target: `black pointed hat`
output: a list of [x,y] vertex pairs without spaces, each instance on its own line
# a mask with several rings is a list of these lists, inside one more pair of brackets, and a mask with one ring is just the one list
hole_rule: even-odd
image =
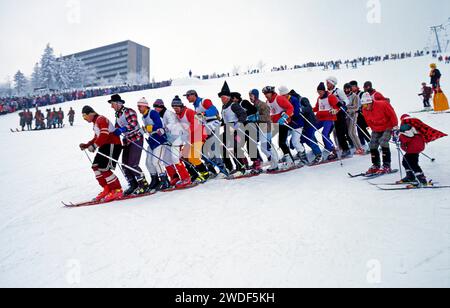
[[218,95],[219,97],[226,96],[231,96],[231,92],[229,87],[226,81],[225,82],[220,93]]

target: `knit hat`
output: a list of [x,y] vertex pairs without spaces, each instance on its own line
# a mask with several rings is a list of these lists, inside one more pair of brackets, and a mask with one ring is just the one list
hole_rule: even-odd
[[366,87],[372,88],[373,86],[372,82],[370,81],[366,81],[364,84],[364,88],[368,88]]
[[165,105],[163,100],[162,99],[158,99],[154,102],[153,107],[156,108],[165,108]]
[[240,101],[242,101],[242,95],[240,93],[236,92],[232,92],[230,95],[231,99],[234,99],[235,98],[239,100]]
[[361,100],[361,105],[373,104],[373,100],[370,94],[366,92],[366,93],[363,94]]
[[84,106],[82,110],[82,114],[88,115],[91,114],[96,113],[92,107],[88,106]]
[[331,76],[327,78],[326,81],[334,85],[335,87],[338,83],[338,79],[336,77],[332,76]]
[[358,87],[358,82],[354,80],[349,83],[352,87],[353,86]]
[[344,85],[344,89],[351,89],[352,87],[353,86],[349,83],[347,83]]
[[324,83],[322,82],[321,82],[318,87],[317,90],[318,91],[326,91],[326,88]]
[[175,97],[172,102],[172,107],[184,107],[184,105],[180,97],[179,96],[175,96]]
[[265,94],[271,93],[275,93],[275,87],[271,86],[267,86],[263,88],[262,92]]
[[108,103],[112,104],[113,103],[125,104],[125,103],[124,99],[123,101],[120,95],[116,94],[114,94],[108,102]]
[[290,91],[286,86],[280,86],[278,89],[280,95],[288,95]]
[[231,92],[229,87],[226,81],[225,82],[220,93],[218,93],[219,98],[220,97],[225,96],[229,96],[229,97],[231,96]]
[[258,98],[259,100],[259,94],[260,96],[259,90],[255,89],[252,90],[248,93],[251,94],[255,96],[257,100]]
[[140,107],[149,107],[149,103],[148,102],[145,98],[145,97],[141,99],[140,99],[137,104],[139,108]]

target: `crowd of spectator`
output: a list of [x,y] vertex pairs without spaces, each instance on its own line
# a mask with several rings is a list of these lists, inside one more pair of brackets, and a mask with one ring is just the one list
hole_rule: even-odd
[[172,81],[165,81],[163,82],[154,83],[143,85],[133,85],[135,86],[125,85],[116,87],[100,88],[91,88],[83,90],[78,90],[66,92],[59,92],[53,91],[49,94],[45,94],[22,97],[18,97],[14,96],[10,97],[0,97],[0,115],[11,113],[21,110],[29,109],[33,108],[58,104],[66,102],[102,96],[108,96],[117,93],[121,93],[130,92],[167,87],[171,85]]

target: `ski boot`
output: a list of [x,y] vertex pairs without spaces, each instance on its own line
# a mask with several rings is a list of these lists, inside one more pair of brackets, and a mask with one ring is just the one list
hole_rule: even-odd
[[294,167],[294,161],[292,159],[291,155],[287,154],[282,158],[282,165],[281,169],[283,170],[287,170],[293,167]]
[[106,202],[106,203],[121,199],[122,197],[123,199],[124,194],[122,189],[117,189],[112,191],[104,198],[104,202]]
[[300,162],[304,165],[310,164],[309,163],[309,161],[307,155],[305,151],[297,153],[297,156],[296,156]]
[[374,175],[379,173],[381,169],[380,166],[376,165],[373,165],[366,173],[366,175]]
[[397,184],[408,184],[417,183],[417,181],[413,172],[409,170],[407,170],[406,173],[406,177],[401,180],[397,182],[395,183]]
[[108,186],[107,185],[103,188],[105,189],[94,199],[95,202],[99,202],[103,200],[110,192],[110,190]]
[[128,196],[133,194],[133,192],[137,189],[138,185],[136,181],[133,181],[129,183],[129,187],[123,194],[124,196]]
[[384,165],[383,168],[380,169],[377,174],[388,174],[392,173],[392,169],[391,169],[390,165]]
[[338,157],[338,156],[335,150],[333,150],[332,153],[331,152],[327,158],[327,161],[333,161],[339,158]]
[[145,178],[144,178],[139,181],[138,182],[138,186],[133,193],[133,195],[142,195],[148,192],[150,187],[148,183]]
[[322,161],[322,154],[317,154],[313,160],[310,165],[313,166],[321,163]]
[[262,162],[258,159],[256,160],[255,160],[253,165],[250,171],[251,174],[256,175],[262,173],[263,169],[262,171]]
[[172,187],[171,186],[168,179],[167,175],[161,175],[160,178],[160,182],[158,186],[156,187],[156,191],[162,191],[167,190]]
[[348,158],[352,156],[352,154],[350,150],[346,151],[343,151],[341,155],[342,160],[343,159]]
[[176,189],[183,189],[193,184],[191,180],[192,179],[184,179],[186,180],[182,180],[175,185]]
[[425,187],[431,185],[428,181],[424,174],[422,173],[418,173],[414,176],[418,179],[415,182],[418,187]]
[[160,184],[160,180],[158,176],[156,175],[151,175],[151,183],[148,187],[147,189],[147,193],[153,192],[155,191],[157,186]]

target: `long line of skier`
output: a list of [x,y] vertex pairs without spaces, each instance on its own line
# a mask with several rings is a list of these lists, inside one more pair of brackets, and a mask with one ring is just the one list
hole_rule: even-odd
[[[143,125],[139,121],[137,112],[126,106],[126,102],[118,95],[113,95],[108,102],[115,111],[115,124],[89,106],[85,106],[82,111],[84,120],[93,124],[95,136],[91,141],[79,145],[81,150],[97,153],[92,163],[92,168],[103,191],[95,198],[94,202],[108,202],[133,196],[152,194],[156,192],[190,188],[214,178],[238,179],[244,177],[256,176],[262,173],[280,173],[303,167],[338,161],[357,155],[371,155],[372,166],[365,174],[372,176],[392,173],[390,142],[400,143],[405,153],[403,163],[408,175],[401,181],[418,185],[427,185],[427,180],[419,164],[419,157],[426,144],[446,135],[407,115],[401,116],[401,124],[389,99],[374,89],[371,81],[365,82],[363,92],[356,81],[349,82],[340,90],[337,78],[331,77],[317,87],[318,97],[314,108],[309,100],[284,86],[277,88],[268,86],[261,90],[266,100],[262,101],[259,89],[249,91],[247,101],[240,93],[232,92],[226,82],[218,95],[222,103],[221,113],[211,99],[201,98],[195,90],[188,91],[184,96],[194,109],[189,109],[178,95],[171,102],[172,112],[160,98],[151,105],[144,97],[136,103]],[[114,171],[118,163],[128,183],[128,188],[124,191]],[[147,181],[144,171],[139,166],[143,151],[147,155],[146,166],[151,176],[151,181]],[[310,148],[312,154],[307,154],[305,146]],[[269,167],[264,168],[264,156]],[[149,144],[147,150],[143,143]]]

